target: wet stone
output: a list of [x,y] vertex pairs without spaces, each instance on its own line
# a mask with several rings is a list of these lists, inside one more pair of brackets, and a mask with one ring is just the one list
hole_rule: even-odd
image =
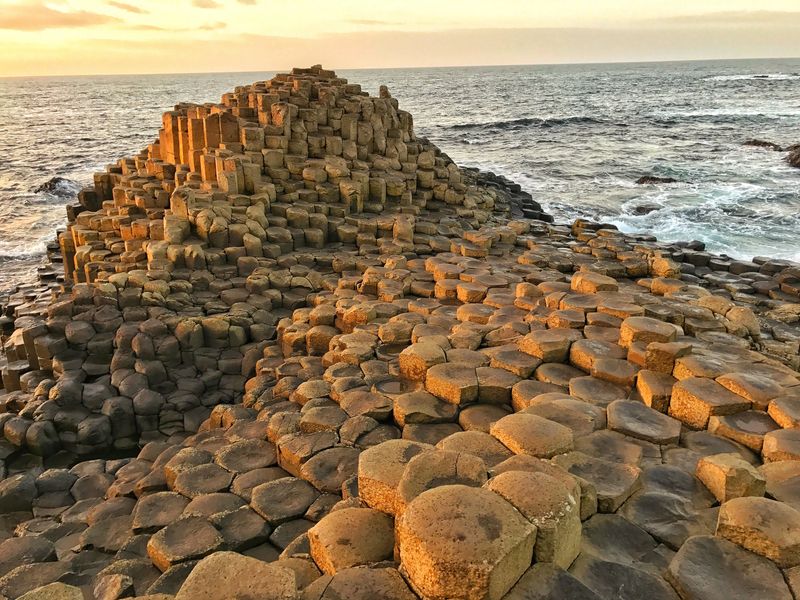
[[724,539],[705,535],[690,538],[681,548],[671,562],[665,576],[684,600],[746,600],[750,598],[768,598],[778,600],[790,600],[792,596],[781,573],[774,563],[758,555],[751,553]]
[[183,517],[162,529],[151,537],[147,545],[148,555],[156,567],[163,572],[178,563],[189,560],[201,558],[217,550],[223,545],[224,541],[218,530],[207,520],[201,517]]
[[580,452],[571,452],[556,457],[554,461],[574,475],[590,482],[596,489],[599,512],[614,513],[640,486],[640,469],[635,466],[611,462],[598,458],[586,455]]
[[677,444],[681,431],[681,423],[677,420],[663,414],[638,402],[619,400],[610,404],[607,409],[608,428],[628,436],[661,445]]
[[301,479],[288,477],[259,485],[252,490],[251,504],[252,508],[273,526],[304,515],[307,510],[320,494],[311,484]]

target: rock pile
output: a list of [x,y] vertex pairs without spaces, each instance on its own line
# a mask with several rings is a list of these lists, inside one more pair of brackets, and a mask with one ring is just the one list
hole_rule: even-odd
[[498,178],[461,170],[432,145],[414,136],[411,119],[384,88],[376,99],[318,66],[238,89],[217,105],[180,105],[165,117],[158,144],[98,175],[60,240],[65,266],[64,291],[51,300],[28,292],[12,300],[13,328],[7,330],[2,456],[5,477],[0,486],[0,598],[293,599],[667,599],[796,598],[800,588],[800,413],[798,266],[764,258],[745,263],[588,222],[554,226],[531,199]]

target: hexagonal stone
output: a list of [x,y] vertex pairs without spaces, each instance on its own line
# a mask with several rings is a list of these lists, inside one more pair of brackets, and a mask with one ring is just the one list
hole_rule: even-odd
[[465,453],[449,452],[437,449],[423,452],[412,458],[406,466],[397,488],[397,495],[400,502],[399,510],[400,514],[410,502],[426,490],[443,485],[465,485],[475,487],[481,487],[487,480],[487,467],[483,460],[476,456]]
[[345,508],[330,513],[308,531],[308,535],[312,558],[323,572],[332,575],[343,569],[363,565],[367,565],[391,559],[394,545],[393,520],[385,513],[370,508]]
[[402,351],[398,357],[400,372],[404,378],[414,381],[425,381],[427,370],[436,365],[446,362],[446,357],[445,352],[440,345],[431,342],[425,341],[413,344]]
[[268,541],[272,530],[265,520],[249,507],[243,506],[234,510],[217,514],[210,518],[212,523],[220,532],[225,542],[225,547],[232,550],[243,551],[255,547]]
[[748,410],[731,415],[715,416],[710,417],[708,427],[709,432],[731,439],[759,453],[763,445],[764,434],[781,428],[764,411]]
[[21,565],[52,560],[56,559],[56,551],[53,542],[42,536],[26,535],[28,536],[8,538],[0,543],[0,572],[6,573]]
[[193,498],[200,495],[223,491],[228,489],[233,479],[232,473],[213,463],[209,463],[193,467],[179,473],[175,479],[173,487],[175,491],[189,498]]
[[62,583],[50,583],[19,596],[19,600],[84,600],[83,592],[79,588]]
[[417,596],[411,592],[403,578],[397,570],[392,568],[381,568],[356,567],[339,571],[334,576],[324,575],[309,585],[303,592],[303,600],[405,600],[417,600]]
[[529,378],[541,364],[541,360],[526,353],[516,350],[504,350],[492,353],[490,365],[492,367],[504,369],[517,376],[524,379]]
[[404,427],[402,433],[402,438],[406,440],[413,441],[430,445],[434,445],[449,436],[463,431],[460,425],[456,423],[442,423],[440,424],[409,424]]
[[303,516],[320,494],[310,483],[298,478],[288,477],[259,485],[252,490],[251,501],[252,508],[273,526]]
[[732,392],[743,397],[752,402],[754,407],[760,410],[766,410],[770,400],[781,395],[783,387],[779,384],[762,375],[751,373],[729,373],[716,378],[716,381]]
[[793,429],[775,430],[766,434],[763,441],[762,454],[765,462],[771,462],[785,460],[800,460],[800,429]]
[[746,600],[754,598],[766,598],[777,600],[791,600],[792,596],[780,571],[771,561],[749,552],[726,540],[710,536],[697,536],[689,539],[680,549],[672,560],[664,576],[684,600]]
[[448,436],[437,443],[436,447],[450,452],[470,454],[481,458],[487,466],[491,467],[510,457],[513,453],[499,441],[491,435],[477,431],[464,431]]
[[515,411],[519,411],[530,406],[535,398],[545,393],[565,393],[566,391],[564,387],[552,384],[534,380],[523,380],[516,384],[512,389],[512,405]]
[[677,420],[661,413],[638,402],[621,400],[610,403],[607,409],[608,428],[628,436],[661,445],[677,444],[679,440],[681,431],[681,423]]
[[438,487],[423,493],[410,504],[396,526],[396,537],[402,569],[417,592],[430,600],[462,599],[469,600],[499,600],[509,591],[531,564],[537,529],[500,496],[486,489],[455,485]]
[[438,398],[451,404],[460,405],[471,403],[478,399],[479,387],[476,369],[472,367],[468,367],[453,363],[436,364],[428,370],[425,380],[426,390]]
[[800,510],[800,461],[780,461],[776,462],[766,463],[758,468],[759,474],[766,479],[766,492],[770,497],[788,504],[796,509]]
[[393,402],[391,398],[385,395],[362,389],[358,389],[345,392],[340,399],[340,406],[350,417],[361,416],[367,416],[379,421],[385,421],[391,416],[393,409]]
[[696,509],[691,501],[676,495],[660,491],[638,493],[627,501],[620,510],[619,514],[674,550],[679,549],[689,537],[696,535],[706,535],[713,532],[713,522],[704,519],[700,511]]
[[637,375],[636,388],[645,405],[662,413],[666,413],[669,407],[673,387],[676,380],[671,374],[648,370],[640,370]]
[[233,511],[247,504],[237,495],[230,493],[213,493],[196,497],[184,508],[183,516],[198,516],[210,518],[218,514]]
[[231,491],[249,502],[251,498],[252,490],[259,485],[285,477],[290,477],[289,473],[278,467],[267,467],[269,468],[258,469],[241,474],[235,477],[231,486]]
[[414,391],[394,397],[394,420],[401,428],[408,424],[431,424],[446,423],[454,421],[458,414],[458,407],[442,401],[430,393],[423,391]]
[[569,394],[574,397],[601,407],[607,406],[611,402],[618,399],[626,399],[629,394],[628,390],[618,385],[589,376],[572,378],[569,383]]
[[342,484],[349,478],[356,476],[360,452],[357,448],[345,447],[337,447],[321,451],[303,464],[301,471],[302,477],[322,492],[335,493],[341,493]]
[[524,414],[533,414],[560,424],[570,429],[576,439],[606,427],[606,411],[598,406],[564,395],[557,395],[551,400],[544,398],[551,395],[544,395],[537,398],[533,405],[520,412]]
[[770,401],[767,411],[774,421],[783,428],[800,428],[800,396],[781,396]]
[[572,495],[567,487],[560,481],[543,473],[536,473],[521,471],[508,471],[493,477],[485,486],[503,497],[538,528],[534,551],[536,562],[551,562],[562,568],[567,568],[575,559],[580,551],[581,539],[580,509],[578,505],[579,498]]
[[706,429],[711,415],[726,415],[733,414],[747,410],[751,406],[749,401],[731,392],[713,380],[702,377],[690,377],[676,383],[672,391],[672,397],[669,408],[669,415],[681,421],[693,429]]
[[579,556],[570,569],[570,573],[602,598],[613,598],[617,600],[638,600],[644,598],[659,600],[678,600],[678,596],[667,582],[659,577],[631,565],[608,561],[590,554]]
[[269,467],[276,463],[277,455],[274,445],[264,440],[251,439],[232,443],[219,450],[215,455],[215,461],[218,465],[235,474],[244,473],[255,469]]
[[590,456],[601,456],[605,460],[638,466],[642,462],[643,452],[643,447],[624,435],[610,430],[601,430],[575,439],[575,450]]
[[572,474],[588,481],[594,485],[597,495],[599,512],[614,513],[641,485],[640,478],[641,470],[635,466],[611,462],[598,458],[586,455],[580,452],[571,452],[556,457],[554,461]]
[[646,344],[653,342],[673,342],[677,336],[677,330],[671,325],[649,317],[633,316],[625,319],[620,326],[620,345],[626,348],[630,347],[634,342],[642,342]]
[[749,496],[763,496],[766,490],[766,481],[754,466],[745,461],[737,454],[726,453],[703,457],[698,462],[696,475],[714,495],[719,502],[723,503],[734,498]]
[[218,530],[207,520],[201,517],[183,517],[159,531],[150,538],[147,545],[148,555],[156,567],[163,572],[178,563],[200,558],[208,555],[222,547],[224,541]]
[[674,495],[691,503],[692,507],[697,510],[707,509],[715,504],[714,496],[709,491],[693,474],[673,466],[662,464],[654,464],[643,468],[641,477],[642,491],[646,493],[657,492]]
[[275,563],[271,564],[233,552],[217,552],[200,561],[187,578],[177,594],[174,600],[222,600],[226,598],[259,598],[259,600],[294,600],[297,596],[296,580],[294,572]]
[[491,404],[475,404],[467,407],[459,412],[458,419],[459,424],[465,431],[469,431],[473,430],[488,433],[491,425],[498,420],[511,412],[507,407]]
[[127,543],[132,534],[131,528],[132,522],[132,517],[127,515],[105,519],[91,526],[80,534],[80,548],[94,548],[105,552],[116,553],[121,547]]
[[[61,561],[36,563],[21,565],[0,577],[0,594],[7,598],[18,598],[29,593],[36,593],[33,591],[60,578],[71,572],[69,564]],[[56,600],[63,600],[59,596]]]
[[572,343],[575,338],[574,334],[570,334],[562,330],[535,330],[518,341],[518,347],[520,351],[535,357],[546,363],[551,362],[565,362],[569,355],[569,350]]
[[516,413],[505,417],[494,423],[489,432],[515,454],[523,454],[543,458],[548,458],[571,451],[573,444],[573,436],[571,430],[564,426],[544,418],[532,414]]
[[369,507],[391,514],[396,514],[399,504],[397,493],[397,489],[407,464],[414,457],[424,451],[433,449],[433,446],[407,440],[390,440],[362,452],[359,458],[358,471],[358,482],[359,496]]
[[569,573],[551,563],[536,563],[523,575],[511,591],[505,596],[504,600],[601,600],[601,598]]
[[189,502],[187,498],[175,492],[158,492],[142,497],[137,503],[132,514],[132,528],[134,533],[153,533],[175,521],[183,512]]
[[800,512],[781,502],[765,498],[743,497],[730,500],[721,506],[717,526],[716,535],[727,539],[755,553],[770,559],[783,569],[800,565]]
[[583,524],[581,553],[591,555],[597,558],[623,564],[640,565],[643,558],[654,551],[659,544],[649,534],[620,515],[614,514],[596,514]]

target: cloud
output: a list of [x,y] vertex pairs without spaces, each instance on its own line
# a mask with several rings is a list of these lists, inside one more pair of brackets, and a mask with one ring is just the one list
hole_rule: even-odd
[[108,15],[85,11],[76,11],[70,12],[55,10],[43,4],[40,0],[28,3],[0,6],[0,29],[23,31],[39,31],[57,28],[72,28],[87,27],[115,22],[120,20]]
[[251,6],[256,4],[256,0],[237,0],[239,4]]
[[351,19],[347,22],[354,24],[368,26],[375,26],[380,25],[384,26],[397,25],[401,25],[402,23],[397,21],[393,21],[373,19]]
[[213,9],[221,7],[221,4],[215,0],[193,0],[192,5],[198,8],[209,9]]
[[643,22],[648,25],[665,26],[696,27],[726,27],[730,28],[776,27],[780,28],[795,27],[800,27],[800,12],[790,11],[722,11],[718,12],[704,13],[692,15],[681,15],[658,19],[649,19]]
[[226,28],[227,24],[222,21],[218,22],[189,27],[178,27],[174,26],[166,27],[150,24],[137,24],[128,26],[130,29],[142,31],[153,31],[177,33],[181,32],[210,31],[221,30]]
[[113,0],[109,0],[108,5],[114,8],[128,12],[138,14],[146,14],[146,11],[136,6]]

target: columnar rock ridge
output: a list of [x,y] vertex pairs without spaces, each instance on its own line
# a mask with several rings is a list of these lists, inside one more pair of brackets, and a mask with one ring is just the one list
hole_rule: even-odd
[[586,220],[558,226],[512,182],[461,168],[413,131],[413,121],[383,87],[376,99],[317,65],[238,89],[213,105],[181,104],[165,115],[157,143],[101,173],[68,212],[69,226],[59,237],[63,276],[16,292],[5,306],[0,460],[0,599],[85,598],[347,600],[709,599],[800,598],[800,313],[798,264],[761,258],[739,262],[705,252],[701,244],[668,244]]

